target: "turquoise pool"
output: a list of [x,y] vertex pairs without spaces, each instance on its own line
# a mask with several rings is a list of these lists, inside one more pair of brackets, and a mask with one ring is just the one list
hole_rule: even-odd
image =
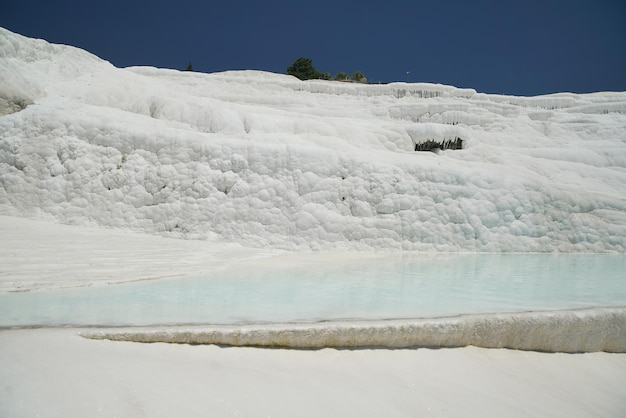
[[313,322],[346,319],[364,320],[437,317],[477,313],[514,312],[592,307],[626,306],[626,256],[610,254],[392,254],[350,256],[343,262],[339,254],[328,263],[328,256],[312,254],[290,263],[268,260],[242,267],[196,277],[135,282],[97,287],[21,293],[0,294],[0,327],[77,325],[86,326]]

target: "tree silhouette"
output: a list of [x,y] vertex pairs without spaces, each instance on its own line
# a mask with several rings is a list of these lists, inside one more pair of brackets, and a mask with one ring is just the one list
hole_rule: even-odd
[[300,57],[292,65],[287,68],[287,74],[294,76],[302,80],[306,80],[313,79],[322,78],[322,74],[320,73],[313,67],[312,60],[309,58]]

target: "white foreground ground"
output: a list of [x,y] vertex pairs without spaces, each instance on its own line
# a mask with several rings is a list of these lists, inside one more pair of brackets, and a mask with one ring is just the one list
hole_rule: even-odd
[[306,351],[157,344],[126,343],[83,339],[70,329],[18,330],[0,332],[0,416],[7,417],[208,417],[420,417],[425,416],[470,417],[622,417],[626,414],[626,355],[601,353],[570,355],[473,348],[430,350],[336,350]]
[[[81,338],[76,329],[0,330],[0,416],[5,417],[142,417],[200,416],[223,417],[362,417],[469,416],[618,417],[626,415],[626,354],[556,354],[475,348],[398,350],[333,350],[306,351],[93,341]],[[18,218],[0,217],[0,282],[2,291],[84,285],[103,285],[123,276],[128,280],[198,272],[226,266],[243,256],[267,256],[272,254],[204,241],[185,241],[112,230],[67,226]]]

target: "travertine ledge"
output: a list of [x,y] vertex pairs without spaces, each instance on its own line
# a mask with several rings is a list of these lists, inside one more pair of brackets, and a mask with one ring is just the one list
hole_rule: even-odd
[[236,346],[275,347],[305,349],[338,348],[416,348],[420,347],[441,348],[461,347],[470,345],[487,348],[504,348],[535,351],[575,353],[582,352],[626,352],[626,307],[534,312],[466,315],[456,317],[400,320],[327,322],[300,324],[276,324],[148,327],[93,330],[81,333],[85,338],[150,343],[155,342]]

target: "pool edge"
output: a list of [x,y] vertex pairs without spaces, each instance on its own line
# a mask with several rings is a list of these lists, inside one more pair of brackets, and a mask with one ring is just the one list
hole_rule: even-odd
[[344,348],[354,349],[361,348],[448,348],[470,346],[489,348],[504,348],[531,351],[576,353],[600,351],[618,353],[626,353],[626,307],[610,308],[590,308],[567,310],[463,315],[441,318],[401,319],[370,321],[336,321],[309,323],[231,325],[188,325],[141,327],[121,327],[81,331],[80,335],[90,339],[152,343],[211,344],[225,346],[237,346],[305,349]]

